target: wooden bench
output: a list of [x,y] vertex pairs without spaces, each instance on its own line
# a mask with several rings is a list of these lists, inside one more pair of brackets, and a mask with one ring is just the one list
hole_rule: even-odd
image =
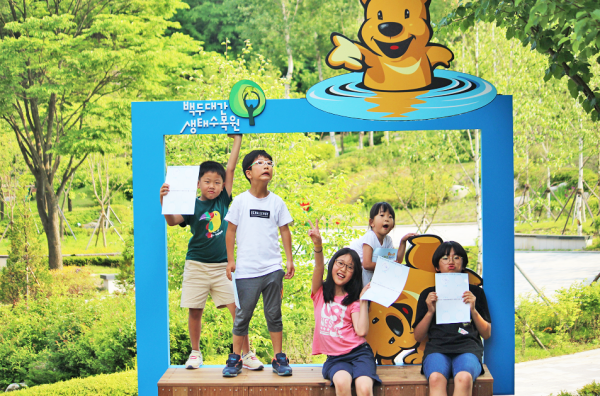
[[[266,366],[264,371],[251,371],[244,369],[236,378],[223,378],[222,373],[222,367],[202,367],[196,370],[189,370],[182,368],[169,368],[158,383],[158,396],[215,396],[219,395],[234,396],[335,396],[335,389],[330,386],[330,381],[322,379],[321,366],[314,365],[299,365],[293,367],[293,376],[279,377],[271,371],[270,366]],[[428,396],[429,392],[426,379],[420,372],[421,366],[377,366],[377,373],[384,384],[375,387],[374,396]],[[493,396],[493,378],[485,366],[486,373],[476,380],[473,390],[473,396]],[[453,384],[451,379],[448,386],[448,395],[453,395]]]

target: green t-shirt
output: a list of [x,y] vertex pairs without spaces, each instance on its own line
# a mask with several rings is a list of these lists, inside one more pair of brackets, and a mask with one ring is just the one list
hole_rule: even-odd
[[209,263],[219,263],[227,261],[227,255],[225,239],[228,224],[224,219],[232,199],[225,188],[216,199],[203,201],[198,198],[196,199],[194,215],[183,215],[184,221],[179,225],[183,227],[189,225],[192,233],[193,234],[189,241],[186,260],[191,260]]

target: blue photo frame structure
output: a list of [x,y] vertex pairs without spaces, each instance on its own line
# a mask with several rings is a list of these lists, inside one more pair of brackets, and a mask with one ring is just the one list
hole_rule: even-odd
[[[166,224],[161,212],[158,191],[164,180],[166,170],[164,136],[195,133],[200,134],[234,133],[234,128],[243,134],[260,133],[296,133],[300,132],[464,130],[469,129],[481,129],[481,148],[483,247],[485,289],[493,324],[493,336],[485,342],[485,362],[494,378],[494,395],[514,395],[514,225],[513,192],[513,116],[512,97],[499,95],[491,103],[477,110],[455,116],[421,121],[374,121],[354,119],[330,114],[314,108],[304,99],[280,100],[268,100],[266,109],[256,120],[256,126],[250,127],[247,119],[239,119],[239,125],[221,125],[222,117],[238,119],[223,101],[194,101],[196,110],[200,104],[204,112],[191,113],[189,102],[132,102],[132,122],[134,209],[134,228],[138,377],[139,395],[158,395],[157,383],[170,365]],[[201,115],[212,124],[196,122]]]

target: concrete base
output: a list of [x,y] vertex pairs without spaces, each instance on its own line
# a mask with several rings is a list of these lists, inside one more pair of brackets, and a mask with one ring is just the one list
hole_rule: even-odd
[[7,263],[8,256],[6,255],[0,255],[0,269],[6,267]]
[[119,292],[123,291],[121,287],[116,284],[116,274],[101,274],[99,278],[103,279],[103,284],[102,289],[106,290],[111,294],[115,292],[115,291],[119,291]]
[[515,234],[515,250],[582,250],[589,246],[591,246],[593,238],[592,236],[548,235],[526,234]]

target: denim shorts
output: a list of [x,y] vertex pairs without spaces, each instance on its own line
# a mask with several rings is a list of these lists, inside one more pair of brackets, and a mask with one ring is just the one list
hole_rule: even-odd
[[348,372],[354,381],[357,377],[366,376],[372,378],[375,384],[380,384],[381,380],[376,373],[376,364],[373,352],[369,344],[364,343],[346,354],[338,356],[328,356],[326,361],[323,365],[322,373],[324,378],[332,381],[330,386],[334,386],[333,382],[333,378],[336,373],[341,370]]
[[453,378],[460,372],[464,371],[471,374],[473,381],[481,374],[482,370],[481,364],[478,358],[472,353],[454,354],[430,353],[425,359],[423,363],[423,371],[427,379],[433,372],[441,373],[446,379],[450,378],[451,373]]

